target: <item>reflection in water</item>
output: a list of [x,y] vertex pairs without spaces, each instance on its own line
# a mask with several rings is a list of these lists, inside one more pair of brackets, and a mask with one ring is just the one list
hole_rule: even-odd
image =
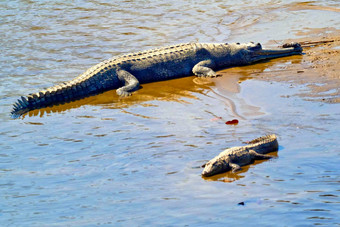
[[193,93],[204,93],[205,89],[207,89],[207,85],[197,85],[192,81],[193,77],[187,77],[183,78],[146,84],[143,84],[139,90],[133,93],[133,95],[128,97],[120,97],[116,94],[115,90],[108,91],[101,94],[95,96],[91,96],[80,100],[50,107],[36,110],[30,112],[23,116],[35,116],[39,115],[42,116],[46,113],[55,113],[66,111],[73,108],[78,108],[84,105],[99,105],[103,108],[114,109],[127,108],[132,105],[139,104],[154,100],[171,101],[182,102],[184,97],[191,99],[196,98]]
[[[183,98],[196,98],[195,93],[203,94],[210,97],[212,96],[208,94],[211,90],[215,97],[221,100],[232,114],[234,116],[245,121],[246,117],[241,115],[237,109],[236,101],[241,104],[240,108],[246,110],[244,115],[251,116],[256,116],[263,115],[259,108],[246,103],[241,99],[237,98],[235,95],[240,93],[240,88],[239,83],[248,79],[253,78],[265,71],[271,72],[267,70],[278,61],[285,62],[289,58],[296,58],[296,56],[292,56],[286,58],[263,61],[259,63],[246,66],[229,68],[219,72],[220,76],[216,78],[207,78],[189,77],[170,80],[166,81],[156,82],[148,84],[143,84],[140,89],[131,96],[122,98],[118,96],[114,90],[109,91],[93,96],[67,103],[31,111],[23,116],[38,116],[42,117],[46,114],[63,112],[74,108],[78,108],[84,105],[100,105],[104,108],[112,108],[117,109],[122,108],[126,108],[132,105],[139,104],[154,100],[171,101],[181,102]],[[297,56],[300,61],[302,59]]]

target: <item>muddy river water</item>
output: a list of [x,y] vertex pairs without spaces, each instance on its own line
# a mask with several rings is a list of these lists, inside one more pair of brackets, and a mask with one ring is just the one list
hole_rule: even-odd
[[[11,119],[9,113],[18,97],[75,77],[94,64],[120,54],[185,42],[260,42],[265,46],[277,46],[289,39],[321,39],[329,35],[340,36],[340,2],[324,0],[312,2],[292,0],[216,1],[127,1],[38,1],[0,1],[0,99],[0,222],[2,226],[205,226],[246,225],[281,226],[340,225],[340,136],[339,75],[335,69],[324,68],[320,74],[306,55],[286,57],[244,67],[231,68],[221,71],[222,76],[214,79],[203,79],[192,77],[147,84],[129,98],[120,98],[112,91],[63,105],[33,111],[18,119]],[[208,178],[201,178],[201,165],[224,149],[269,133],[277,134],[280,147],[275,159],[255,162],[236,173],[227,173]],[[339,66],[339,46],[333,46],[332,52],[336,58],[327,58]],[[225,121],[239,119],[238,125],[226,125]],[[315,49],[307,49],[307,53],[315,53]],[[307,84],[312,76],[313,84]]]

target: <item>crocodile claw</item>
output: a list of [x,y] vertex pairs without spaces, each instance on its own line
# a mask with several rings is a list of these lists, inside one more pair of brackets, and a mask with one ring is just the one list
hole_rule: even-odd
[[214,78],[218,76],[214,71],[210,71],[207,73],[198,73],[194,74],[198,77],[209,78]]
[[292,43],[286,43],[282,45],[282,48],[288,48],[293,47],[295,49],[301,48],[301,45],[299,43],[295,42],[290,42]]
[[132,95],[132,92],[125,91],[122,89],[117,89],[116,91],[117,95],[119,95],[121,97],[127,97]]

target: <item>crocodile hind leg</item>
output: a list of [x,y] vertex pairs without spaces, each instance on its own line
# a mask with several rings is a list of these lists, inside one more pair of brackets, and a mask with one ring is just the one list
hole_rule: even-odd
[[217,75],[215,71],[210,68],[214,66],[214,63],[210,60],[205,60],[198,63],[193,67],[192,71],[196,76],[201,77],[216,77]]
[[235,163],[229,163],[229,167],[230,166],[233,173],[237,172],[237,171],[241,170],[241,169],[240,165],[239,165]]
[[120,81],[124,83],[124,86],[117,89],[116,92],[118,95],[123,97],[131,95],[133,91],[137,90],[139,87],[139,82],[137,78],[127,71],[122,69],[118,69],[116,72]]
[[254,150],[249,150],[249,152],[254,158],[255,159],[259,160],[262,159],[266,159],[275,158],[275,156],[262,154],[258,153]]

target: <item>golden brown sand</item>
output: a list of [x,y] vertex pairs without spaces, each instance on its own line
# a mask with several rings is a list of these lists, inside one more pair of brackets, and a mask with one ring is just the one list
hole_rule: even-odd
[[[298,42],[304,45],[304,54],[298,58],[294,57],[290,64],[284,66],[284,70],[275,71],[275,76],[269,75],[269,73],[262,73],[262,78],[271,81],[288,81],[294,84],[305,84],[310,89],[300,95],[306,99],[331,103],[340,103],[340,31],[334,31],[331,35],[318,36],[316,31],[309,33],[301,34],[309,38],[303,38],[296,40],[289,40],[286,42]],[[274,65],[273,68],[281,68],[282,69],[282,65]]]

